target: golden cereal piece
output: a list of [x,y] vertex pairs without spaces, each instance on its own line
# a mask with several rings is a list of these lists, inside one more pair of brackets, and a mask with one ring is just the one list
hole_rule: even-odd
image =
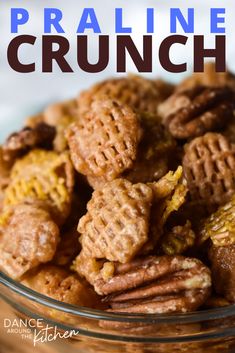
[[226,246],[230,245],[235,244],[235,194],[230,201],[226,204],[222,206],[205,221],[199,235],[200,243],[205,241],[210,238],[215,246]]
[[86,253],[82,250],[79,255],[75,258],[71,267],[71,270],[76,272],[80,275],[78,276],[84,277],[92,286],[98,278],[102,278],[101,272],[104,261],[102,260],[97,260]]
[[170,171],[163,177],[157,182],[148,184],[152,189],[154,194],[154,198],[153,205],[151,210],[150,225],[149,239],[142,249],[143,253],[148,253],[154,249],[158,243],[163,233],[163,228],[167,220],[171,213],[176,211],[182,206],[185,201],[188,190],[185,182],[182,178],[183,169],[180,165],[175,172]]
[[82,115],[89,110],[93,100],[98,95],[107,95],[112,99],[120,101],[123,105],[127,105],[137,112],[146,112],[152,114],[156,114],[159,103],[168,97],[173,92],[173,86],[160,80],[149,80],[137,75],[129,75],[129,76],[117,79],[109,79],[94,85],[89,90],[82,92],[78,98],[79,110],[81,115]]
[[118,261],[124,263],[128,261],[136,255],[148,238],[150,212],[153,194],[151,188],[144,184],[133,184],[124,179],[117,179],[112,182],[106,183],[104,187],[95,191],[92,196],[92,199],[88,202],[87,209],[88,211],[86,215],[79,220],[78,230],[81,234],[81,243],[83,251],[94,258],[101,259],[106,259],[110,261]]
[[94,101],[89,112],[82,118],[78,119],[78,121],[70,126],[67,131],[67,137],[70,149],[71,156],[75,169],[79,172],[90,177],[103,177],[106,181],[110,181],[120,176],[126,169],[131,168],[136,157],[137,151],[137,147],[141,137],[141,128],[137,116],[132,109],[117,102],[103,97]]
[[183,161],[184,174],[188,185],[191,197],[193,201],[202,201],[209,207],[216,205],[217,206],[226,203],[231,197],[235,191],[235,149],[223,135],[216,133],[208,133],[203,136],[194,139],[186,146]]
[[172,228],[169,232],[164,235],[162,240],[161,247],[165,255],[178,255],[182,254],[191,247],[195,244],[195,234],[193,230],[191,229],[191,225],[190,221],[187,221],[185,225],[181,226],[176,226]]
[[39,113],[37,114],[36,114],[32,116],[30,116],[25,119],[24,126],[26,127],[35,128],[38,124],[46,122],[44,120],[44,115],[43,113]]
[[67,117],[71,119],[76,120],[78,116],[78,104],[76,99],[73,99],[66,101],[52,104],[47,107],[44,112],[44,120],[47,124],[55,127],[61,124],[61,119],[62,121],[64,117]]
[[57,152],[62,152],[68,149],[68,145],[67,140],[65,134],[66,129],[68,128],[70,124],[72,124],[75,120],[73,117],[69,116],[63,116],[60,120],[59,124],[56,127],[56,134],[53,145],[54,145],[54,150],[59,151]]
[[0,247],[1,251],[0,262],[0,268],[14,279],[18,279],[28,271],[42,263],[46,263],[52,259],[55,253],[57,245],[59,241],[59,231],[58,227],[52,219],[49,213],[45,210],[35,205],[29,204],[20,204],[8,210],[8,211],[2,223],[2,234],[0,240]]
[[58,266],[50,265],[45,265],[31,275],[27,276],[23,283],[23,284],[40,293],[59,301],[74,305],[84,306],[92,308],[96,306],[97,302],[99,301],[98,297],[92,288],[91,288],[80,279],[79,279],[77,275]]
[[11,206],[25,201],[26,200],[40,200],[48,203],[51,207],[54,214],[58,216],[57,218],[58,222],[64,220],[68,215],[70,207],[74,181],[74,177],[73,168],[67,153],[59,154],[53,151],[33,150],[23,158],[18,160],[13,167],[11,172],[10,181],[5,193],[4,204],[5,207]]

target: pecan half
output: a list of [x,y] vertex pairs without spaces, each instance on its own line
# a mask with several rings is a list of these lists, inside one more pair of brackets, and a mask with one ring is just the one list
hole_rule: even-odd
[[168,128],[171,134],[178,139],[185,139],[200,136],[209,131],[214,131],[223,127],[234,115],[234,104],[233,100],[234,96],[234,92],[228,87],[199,87],[201,86],[193,88],[192,90],[180,93],[176,93],[168,99],[160,110],[164,112],[164,123]]
[[32,127],[25,127],[20,131],[12,134],[8,138],[2,147],[3,158],[5,161],[12,162],[17,158],[28,152],[29,150],[37,147],[41,147],[45,149],[52,149],[54,137],[55,137],[55,128],[46,124],[42,122]]
[[160,256],[158,257],[151,257],[141,258],[124,265],[116,265],[114,277],[106,281],[102,279],[98,279],[94,285],[96,292],[102,295],[108,295],[105,299],[111,307],[110,311],[115,312],[138,313],[150,313],[183,312],[195,310],[203,304],[207,299],[210,293],[211,281],[210,271],[203,263],[196,259],[179,256]]
[[184,80],[176,87],[176,91],[183,91],[191,89],[195,87],[196,86],[213,86],[211,87],[220,86],[228,86],[235,91],[235,76],[230,71],[222,72],[216,72],[216,67],[215,63],[211,62],[205,63],[204,70],[202,73],[194,73],[189,77]]
[[216,133],[208,133],[203,136],[196,138],[186,145],[184,158],[183,159],[183,169],[192,200],[202,201],[208,206],[225,204],[229,200],[235,191],[235,149],[223,135]]

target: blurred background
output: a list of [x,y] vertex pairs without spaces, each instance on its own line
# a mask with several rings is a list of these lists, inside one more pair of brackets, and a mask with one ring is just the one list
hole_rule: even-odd
[[[195,7],[195,33],[200,34],[205,34],[205,42],[208,47],[214,47],[214,35],[210,35],[210,7],[226,7],[227,55],[228,66],[235,72],[234,20],[235,14],[234,0],[106,0],[0,0],[0,123],[0,141],[10,132],[21,125],[23,119],[29,115],[37,113],[49,103],[75,96],[80,91],[95,82],[107,77],[116,75],[116,64],[114,12],[115,7],[122,7],[124,11],[124,25],[134,27],[132,36],[141,51],[142,45],[142,37],[146,32],[146,7],[155,7],[155,21],[153,73],[145,76],[152,78],[158,76],[177,83],[183,75],[168,73],[161,68],[158,59],[158,46],[163,39],[170,34],[170,28],[169,11],[170,7],[180,7],[183,11],[190,7]],[[76,32],[83,7],[94,7],[99,21],[102,34],[110,34],[110,61],[109,66],[104,72],[97,74],[90,74],[82,72],[76,64]],[[58,67],[54,64],[54,73],[41,73],[41,37],[43,33],[43,7],[59,7],[63,12],[62,24],[66,33],[64,34],[70,42],[72,48],[66,58],[73,69],[75,73],[62,73]],[[16,35],[10,33],[10,11],[11,7],[24,7],[30,12],[30,21],[20,29],[19,34],[30,34],[38,37],[36,46],[25,45],[20,52],[20,57],[24,63],[36,62],[36,72],[29,74],[20,74],[13,71],[7,63],[7,48],[9,43]],[[176,63],[182,61],[182,57],[188,61],[188,75],[191,71],[191,64],[193,59],[192,38],[190,38],[187,45],[187,49],[182,46],[175,46],[171,53]],[[89,57],[93,63],[97,58],[97,38],[89,31]],[[137,72],[130,59],[126,65],[129,72]]]

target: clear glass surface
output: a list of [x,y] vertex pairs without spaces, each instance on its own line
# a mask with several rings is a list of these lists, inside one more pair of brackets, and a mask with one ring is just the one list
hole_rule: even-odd
[[201,311],[185,314],[163,315],[136,315],[116,314],[70,305],[57,301],[35,292],[19,283],[0,273],[0,297],[9,304],[19,318],[26,319],[43,319],[43,324],[53,330],[54,326],[62,333],[73,330],[77,333],[70,338],[59,341],[61,349],[69,349],[69,352],[94,353],[92,352],[105,353],[135,352],[168,353],[173,352],[200,353],[204,352],[211,353],[217,352],[230,353],[235,352],[235,305],[221,308]]

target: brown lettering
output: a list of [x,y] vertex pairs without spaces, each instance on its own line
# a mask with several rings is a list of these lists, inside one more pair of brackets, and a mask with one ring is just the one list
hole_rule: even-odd
[[171,35],[173,36],[169,36],[163,40],[160,46],[159,51],[159,60],[163,68],[168,71],[172,73],[178,73],[185,72],[187,69],[187,65],[186,63],[180,64],[173,64],[170,58],[170,50],[172,45],[175,44],[181,44],[185,45],[187,43],[188,37],[181,35]]
[[132,59],[139,73],[140,72],[152,72],[152,36],[143,36],[143,58],[142,58],[131,37],[127,35],[123,35],[121,36],[117,36],[117,72],[126,72],[126,52],[127,50]]
[[[70,45],[68,40],[64,37],[56,35],[48,35],[42,37],[42,72],[53,72],[53,60],[55,60],[60,68],[62,72],[73,72],[72,68],[70,66],[67,61],[66,62],[65,56],[68,52],[70,48]],[[58,50],[53,50],[53,44],[58,44],[59,46]]]
[[13,70],[14,70],[20,73],[30,73],[35,71],[35,63],[27,64],[23,64],[19,61],[18,54],[19,47],[23,44],[29,44],[34,45],[36,38],[35,36],[27,35],[21,35],[16,37],[9,43],[7,54],[9,64]]
[[90,64],[88,61],[88,36],[83,35],[85,36],[78,36],[77,39],[77,61],[80,68],[86,72],[93,73],[97,73],[103,71],[107,66],[109,62],[109,36],[105,35],[100,35],[99,38],[99,55],[98,62],[95,64]]
[[215,49],[205,49],[204,46],[204,36],[200,35],[196,35],[195,37],[194,35],[194,71],[197,72],[203,72],[204,70],[204,58],[207,57],[211,57],[215,58],[216,73],[217,72],[225,72],[226,70],[226,37],[224,36],[215,36]]

